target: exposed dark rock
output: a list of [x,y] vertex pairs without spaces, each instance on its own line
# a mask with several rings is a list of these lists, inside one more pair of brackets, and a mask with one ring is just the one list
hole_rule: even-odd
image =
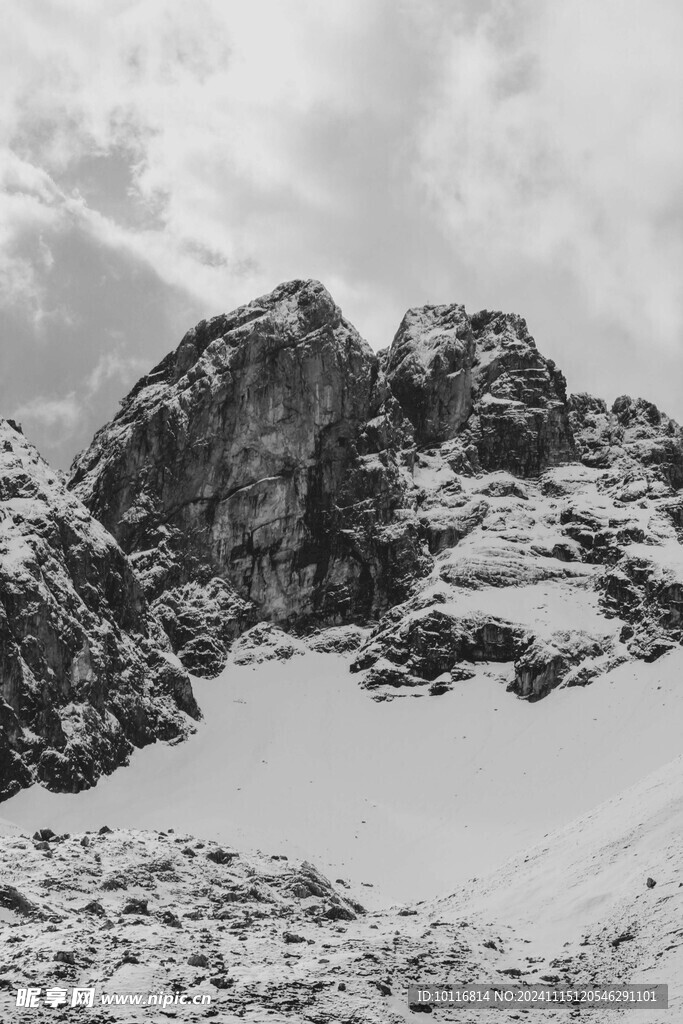
[[34,916],[40,913],[39,908],[32,901],[28,899],[17,889],[11,885],[4,884],[0,886],[0,906],[23,916]]
[[377,634],[361,650],[352,664],[352,671],[375,670],[363,680],[366,687],[388,684],[393,686],[416,685],[434,680],[442,674],[458,668],[461,661],[513,661],[529,642],[527,630],[491,616],[459,617],[434,608],[421,615],[399,620],[395,626],[379,626]]
[[352,921],[356,919],[356,915],[347,907],[340,904],[333,904],[324,911],[323,916],[325,919],[333,921]]
[[504,474],[495,474],[491,480],[478,490],[477,492],[489,497],[515,497],[525,501],[528,501],[528,493],[524,486],[515,479]]
[[52,829],[48,828],[43,828],[36,831],[33,836],[34,840],[44,841],[48,841],[56,837],[56,835]]
[[674,643],[683,641],[683,576],[680,565],[670,565],[656,557],[657,548],[641,545],[635,553],[626,548],[615,565],[606,571],[601,581],[601,600],[607,612],[626,620],[631,629],[624,639],[632,655],[647,661],[652,661],[666,653]]
[[648,482],[658,479],[677,491],[683,486],[683,431],[677,423],[661,412],[650,402],[625,396],[616,399],[610,411],[603,401],[584,394],[571,395],[569,403],[571,421],[579,454],[585,465],[600,467],[613,467],[619,472],[614,478],[626,486],[634,479],[640,479],[648,491]]
[[100,902],[96,900],[92,900],[83,907],[83,912],[90,913],[100,917],[106,916],[106,912]]
[[[395,688],[421,686],[425,683],[424,679],[411,673],[407,669],[389,664],[382,660],[373,665],[364,675],[362,684],[365,689],[372,690],[386,686]],[[355,662],[351,670],[356,670]]]
[[218,848],[209,850],[206,854],[206,858],[214,863],[221,864],[230,865],[237,855],[237,854],[231,851],[227,851],[219,847]]
[[583,674],[574,681],[574,685],[585,685],[601,670],[602,666],[588,666],[587,659],[597,658],[606,653],[603,642],[580,632],[568,631],[563,633],[554,634],[550,640],[535,639],[515,662],[515,678],[508,688],[513,692],[532,701],[540,699],[566,680],[572,668],[581,666]]
[[434,554],[454,546],[483,522],[490,508],[489,503],[484,500],[463,501],[460,507],[453,507],[449,503],[421,511],[420,525],[429,547],[430,552]]
[[386,375],[392,389],[414,427],[416,440],[421,445],[449,440],[460,434],[458,447],[453,454],[455,472],[506,470],[522,477],[538,476],[546,467],[564,463],[576,457],[566,401],[566,383],[560,371],[539,353],[523,319],[517,315],[485,311],[468,316],[462,306],[429,306],[408,311],[386,357]]
[[190,955],[187,962],[191,966],[206,968],[209,966],[209,959],[203,954],[194,953]]
[[540,354],[523,318],[513,314],[483,311],[471,317],[476,349],[476,358],[472,379],[474,412],[468,428],[477,450],[479,466],[486,471],[505,470],[522,477],[538,476],[545,468],[570,461],[576,456],[566,400],[566,381],[554,363]]
[[[181,586],[165,590],[153,601],[151,606],[165,630],[173,647],[185,667],[194,674],[211,677],[219,674],[226,662],[231,641],[256,621],[254,606],[239,597],[229,583],[217,576],[205,581],[198,578]],[[133,558],[134,565],[140,570],[140,558]]]
[[70,965],[75,965],[76,959],[74,952],[70,950],[59,950],[54,953],[54,961]]
[[54,790],[74,791],[93,785],[99,776],[126,762],[132,748],[160,739],[176,739],[191,730],[190,717],[200,716],[187,676],[169,652],[167,639],[149,610],[136,575],[116,542],[65,487],[26,439],[6,422],[0,419],[0,799],[37,780]]
[[148,900],[140,898],[130,898],[124,906],[121,913],[128,915],[136,914],[145,916],[149,914],[148,904]]

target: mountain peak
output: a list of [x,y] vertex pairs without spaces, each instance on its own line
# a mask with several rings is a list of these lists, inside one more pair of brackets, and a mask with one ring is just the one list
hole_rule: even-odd
[[[437,555],[487,519],[489,496],[529,497],[520,480],[536,482],[556,466],[641,466],[678,486],[683,458],[678,430],[647,403],[618,399],[613,411],[584,397],[568,401],[562,372],[539,351],[523,316],[486,309],[470,315],[460,303],[409,308],[387,352],[375,356],[319,281],[292,280],[229,313],[198,323],[156,369],[135,386],[118,417],[99,432],[89,450],[76,460],[70,485],[134,560],[149,599],[185,666],[210,676],[220,671],[235,637],[261,620],[299,630],[375,620],[406,600],[435,569]],[[458,481],[499,473],[470,506]],[[500,641],[506,652],[521,652],[528,635],[511,627]],[[448,494],[418,483],[432,458],[436,480],[450,480]],[[551,558],[578,557],[574,548],[558,536],[550,547]],[[588,657],[593,640],[576,639],[571,657]],[[541,664],[548,653],[541,644],[532,655]],[[434,632],[443,628],[442,616],[435,611]]]

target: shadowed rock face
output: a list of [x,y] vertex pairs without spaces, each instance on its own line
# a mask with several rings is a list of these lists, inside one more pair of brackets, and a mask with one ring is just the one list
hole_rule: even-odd
[[407,495],[413,435],[379,370],[379,361],[319,283],[292,282],[228,315],[199,324],[168,357],[134,388],[114,421],[99,432],[89,450],[74,464],[71,486],[128,552],[134,553],[150,599],[163,599],[168,622],[168,592],[219,576],[234,591],[235,614],[228,610],[212,635],[229,639],[262,617],[284,624],[320,621],[331,623],[373,616],[404,595],[420,564],[420,549]]
[[117,543],[60,481],[16,428],[0,419],[0,799],[37,780],[56,790],[76,790],[92,785],[99,776],[126,762],[132,746],[141,746],[157,739],[176,739],[191,730],[189,716],[199,717],[187,675],[170,653],[166,637],[149,613],[140,584]]
[[472,367],[475,355],[475,343],[470,319],[461,305],[443,305],[412,309],[407,312],[388,352],[385,369],[393,392],[413,426],[418,444],[438,442],[454,437],[472,411]]

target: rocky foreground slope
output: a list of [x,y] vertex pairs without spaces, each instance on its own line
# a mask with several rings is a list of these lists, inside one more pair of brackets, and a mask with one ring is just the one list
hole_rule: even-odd
[[[41,988],[41,1003],[31,1013],[31,1020],[72,1019],[72,1008],[42,1003],[47,989],[70,994],[75,986],[94,989],[100,1010],[85,1011],[98,1020],[242,1020],[257,1024],[295,1021],[394,1024],[416,1018],[407,998],[409,984],[542,984],[575,986],[612,983],[669,984],[671,1009],[646,1015],[655,1024],[668,1020],[681,1006],[682,982],[681,765],[678,761],[516,859],[495,874],[439,901],[367,913],[342,878],[331,884],[312,864],[291,862],[276,851],[249,855],[183,834],[101,830],[90,834],[60,835],[44,829],[31,839],[15,835],[0,840],[0,913],[5,924],[0,939],[0,1001],[7,1021],[29,1013],[16,1009],[17,988]],[[160,994],[210,997],[203,1005],[101,1007],[102,994]],[[432,1016],[439,1021],[479,1022],[482,1009],[439,1007]],[[498,1011],[500,1021],[520,1020],[539,1011],[515,1007]],[[579,1010],[541,1010],[543,1020],[574,1020]],[[588,1010],[600,1021],[612,1019],[611,1010]]]
[[[601,400],[584,395],[568,397],[562,372],[539,352],[521,316],[485,311],[470,316],[459,304],[409,310],[388,351],[374,355],[318,282],[293,281],[230,314],[200,323],[125,399],[121,411],[74,463],[70,486],[127,551],[182,663],[198,674],[213,676],[223,667],[233,639],[262,620],[298,634],[351,622],[372,629],[360,643],[355,668],[376,695],[422,685],[437,694],[471,674],[472,662],[496,661],[512,666],[510,690],[536,700],[560,684],[580,685],[626,658],[657,658],[682,637],[683,436],[679,427],[646,401],[619,398],[610,411]],[[573,606],[584,605],[595,613],[544,628],[540,587],[554,580]]]
[[199,713],[188,677],[170,651],[168,641],[149,611],[139,581],[115,540],[64,485],[12,422],[0,420],[0,800],[36,781],[56,790],[77,790],[93,784],[99,776],[126,762],[132,749],[157,739],[176,740],[186,735]]

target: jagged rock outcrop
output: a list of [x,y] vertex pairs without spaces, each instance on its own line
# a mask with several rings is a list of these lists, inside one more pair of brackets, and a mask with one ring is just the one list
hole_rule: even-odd
[[461,305],[441,305],[411,309],[406,313],[386,357],[385,370],[393,392],[413,426],[417,444],[437,443],[455,436],[472,411],[472,368],[475,356],[475,342],[470,319]]
[[159,739],[175,740],[187,734],[199,714],[187,675],[170,652],[165,634],[150,614],[139,582],[117,543],[63,484],[14,425],[0,419],[0,799],[37,780],[52,789],[74,791],[94,784],[99,776],[126,762],[131,749]]
[[[294,281],[226,316],[202,322],[131,392],[115,420],[98,433],[91,447],[74,463],[71,486],[135,560],[151,600],[170,604],[163,594],[217,577],[231,587],[239,614],[225,614],[203,645],[211,649],[204,662],[195,645],[188,662],[194,670],[215,674],[217,650],[244,626],[264,618],[284,626],[366,620],[404,597],[421,569],[423,557],[409,494],[413,432],[380,373],[378,360],[319,283]],[[184,636],[175,646],[183,658],[190,638]]]
[[538,636],[532,625],[503,619],[493,614],[459,612],[438,602],[424,610],[408,608],[387,615],[353,660],[352,671],[362,673],[362,685],[369,690],[423,687],[430,682],[429,694],[439,695],[451,689],[454,682],[466,681],[474,676],[473,667],[478,663],[507,663],[512,669],[512,677],[507,686],[508,691],[531,701],[539,700],[560,685],[572,686],[585,685],[608,667],[612,667],[625,657],[615,655],[613,643],[603,636],[592,636],[580,630],[564,630]]
[[469,528],[467,517],[415,517],[414,445],[453,440],[452,460],[471,470],[502,467],[529,476],[572,455],[562,376],[538,353],[522,318],[485,313],[470,318],[460,305],[409,310],[383,362],[374,355],[319,283],[294,281],[229,314],[200,323],[124,400],[122,410],[75,462],[70,485],[129,553],[182,661],[195,672],[216,674],[234,637],[261,619],[297,629],[371,620],[405,598],[431,564],[424,545],[434,554]]
[[569,462],[576,456],[566,401],[566,381],[554,363],[540,354],[523,318],[513,314],[483,311],[471,317],[478,360],[473,373],[473,392],[476,414],[469,426],[478,457],[478,467],[486,471],[506,470],[520,477],[535,477],[549,467]]
[[513,692],[532,701],[539,700],[561,684],[570,685],[586,685],[608,666],[609,645],[599,639],[577,631],[561,631],[548,640],[535,638],[516,661],[514,668],[514,679],[507,688]]
[[[218,577],[205,577],[199,572],[196,578],[180,586],[164,590],[154,602],[154,613],[165,630],[173,648],[177,653],[183,665],[191,672],[198,675],[216,676],[226,663],[231,642],[256,622],[255,609],[251,603],[240,598],[226,581]],[[132,562],[139,571],[140,559],[133,558]]]
[[601,582],[601,598],[606,614],[617,616],[626,623],[622,631],[624,641],[632,655],[647,661],[655,660],[674,646],[683,642],[683,552],[671,545],[664,547],[634,544],[622,551],[619,559],[607,569]]
[[609,411],[604,400],[585,394],[571,395],[569,404],[571,421],[581,459],[586,465],[614,469],[613,481],[620,480],[623,486],[620,495],[621,500],[633,501],[651,494],[661,494],[661,483],[677,491],[683,486],[683,430],[679,425],[646,400],[620,396]]
[[521,477],[537,476],[546,468],[570,461],[575,455],[564,378],[553,362],[540,355],[522,317],[484,310],[469,317],[461,305],[425,307],[408,311],[387,355],[385,366],[391,387],[413,425],[418,444],[441,443],[462,434],[453,455],[461,472],[507,470]]
[[[358,671],[376,666],[380,658],[395,666],[401,666],[412,676],[430,682],[442,674],[450,671],[464,661],[512,661],[529,642],[525,629],[497,617],[482,615],[455,615],[437,606],[421,613],[404,616],[386,616],[385,627],[363,647],[354,662],[354,670]],[[376,685],[377,675],[371,677],[371,685]],[[391,617],[399,619],[394,626],[390,623]]]

